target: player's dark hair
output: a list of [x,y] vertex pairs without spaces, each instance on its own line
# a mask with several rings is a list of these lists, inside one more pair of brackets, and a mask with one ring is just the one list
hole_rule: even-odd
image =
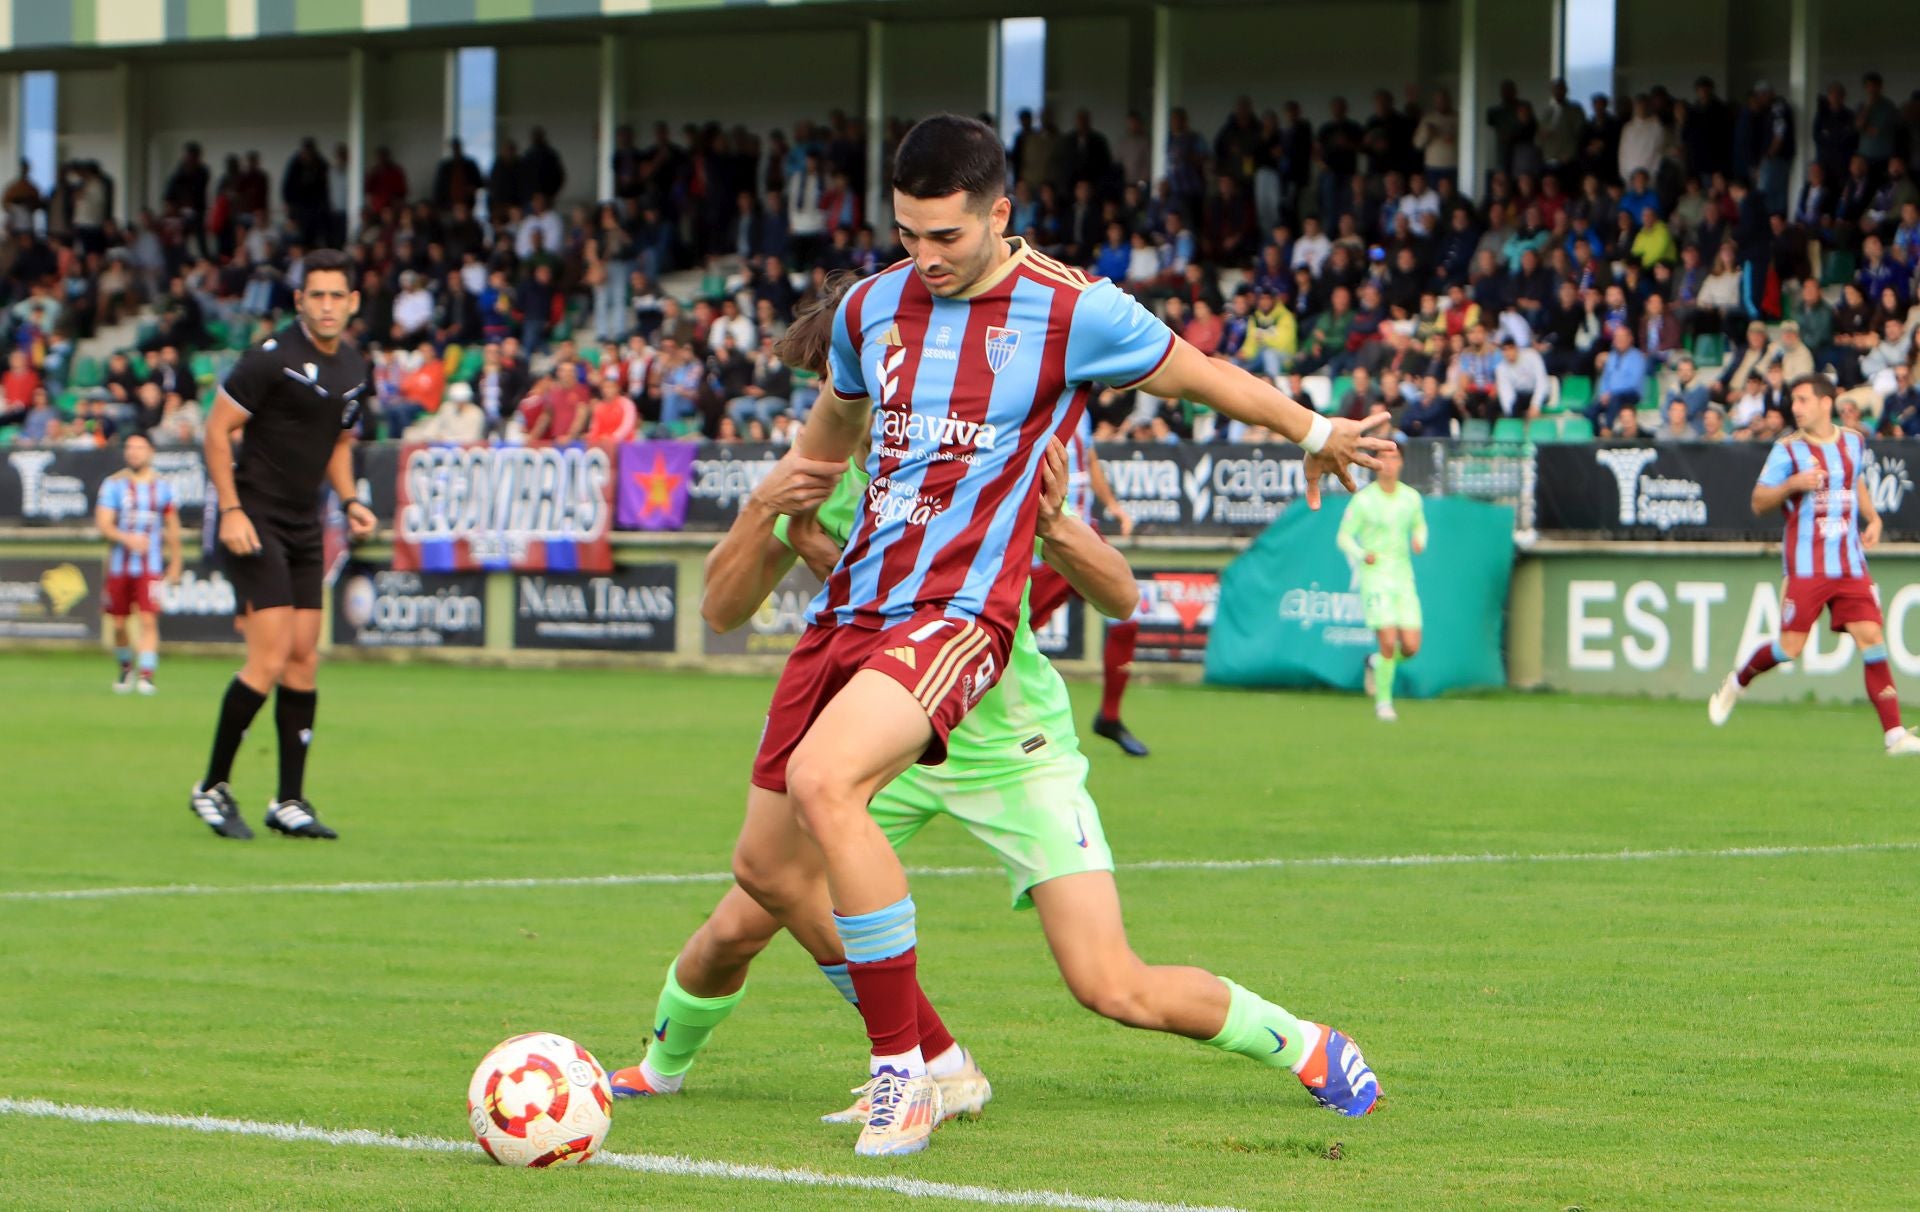
[[342,274],[350,290],[353,285],[352,263],[345,253],[336,249],[317,249],[306,254],[302,259],[303,283],[316,272],[336,272]]
[[891,187],[913,198],[930,199],[966,192],[971,209],[986,211],[1005,193],[1007,170],[1006,153],[995,130],[980,121],[953,114],[938,114],[922,120],[909,130],[897,147]]
[[846,295],[861,279],[852,271],[841,271],[827,278],[816,299],[801,308],[783,336],[776,341],[773,352],[785,365],[826,377],[833,322],[840,304]]
[[1790,384],[1789,390],[1803,386],[1809,387],[1815,396],[1830,401],[1836,400],[1838,393],[1837,387],[1831,379],[1823,375],[1815,373],[1801,376]]

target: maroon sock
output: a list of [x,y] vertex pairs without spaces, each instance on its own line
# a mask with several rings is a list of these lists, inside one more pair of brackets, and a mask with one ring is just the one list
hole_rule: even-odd
[[1139,623],[1129,620],[1124,622],[1111,623],[1107,626],[1104,648],[1104,682],[1100,714],[1105,719],[1116,720],[1120,718],[1121,701],[1128,683],[1139,630]]
[[1748,686],[1758,675],[1767,671],[1782,663],[1776,652],[1779,644],[1774,643],[1762,647],[1756,650],[1737,674],[1737,682],[1743,687]]
[[1864,669],[1865,684],[1869,698],[1879,715],[1884,732],[1901,727],[1900,706],[1889,661],[1883,660],[1865,662]]
[[924,1059],[930,1060],[944,1053],[954,1045],[955,1040],[925,994],[918,986],[916,980],[916,990],[919,994],[917,1016],[921,1047]]
[[907,1053],[921,1043],[920,1007],[924,999],[917,982],[915,950],[909,949],[902,954],[872,963],[847,963],[858,999],[858,1008],[865,1022],[874,1056],[889,1056]]

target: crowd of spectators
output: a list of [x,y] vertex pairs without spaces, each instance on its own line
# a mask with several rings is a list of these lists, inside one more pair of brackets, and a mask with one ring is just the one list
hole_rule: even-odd
[[[1374,92],[1362,118],[1337,97],[1311,118],[1295,101],[1263,113],[1243,98],[1210,139],[1174,109],[1160,179],[1143,116],[1111,139],[1081,110],[1063,130],[1050,112],[1019,114],[1010,150],[1011,233],[1131,290],[1193,344],[1346,416],[1384,410],[1411,437],[1481,432],[1486,423],[1567,413],[1604,435],[1674,440],[1767,439],[1792,425],[1783,389],[1798,374],[1825,369],[1846,389],[1841,408],[1862,426],[1920,435],[1920,392],[1914,385],[1920,190],[1906,168],[1920,149],[1920,90],[1898,104],[1871,73],[1856,98],[1836,82],[1811,115],[1798,114],[1763,80],[1735,103],[1703,77],[1683,99],[1663,90],[1580,104],[1555,80],[1537,106],[1508,81],[1486,113],[1463,120],[1446,94]],[[375,356],[377,400],[366,435],[544,440],[629,434],[788,441],[819,387],[771,354],[784,325],[836,269],[870,274],[900,254],[864,215],[867,132],[840,113],[765,136],[717,126],[616,133],[609,200],[566,207],[568,167],[538,127],[482,168],[453,140],[429,182],[413,182],[383,147],[363,173],[364,210],[349,222],[347,149],[304,142],[273,184],[256,153],[226,156],[218,178],[193,143],[129,229],[114,222],[114,183],[92,163],[67,165],[49,197],[22,172],[4,191],[8,370],[0,421],[22,441],[99,441],[128,426],[191,441],[200,397],[235,351],[285,319],[306,249],[345,242],[362,292],[355,332]],[[1108,390],[1093,404],[1098,437],[1158,442],[1261,437],[1182,402]],[[150,313],[140,348],[80,374],[71,350],[99,328]],[[1492,163],[1478,183],[1459,180],[1460,122],[1484,120]],[[1805,139],[1809,169],[1797,183],[1790,170]]]

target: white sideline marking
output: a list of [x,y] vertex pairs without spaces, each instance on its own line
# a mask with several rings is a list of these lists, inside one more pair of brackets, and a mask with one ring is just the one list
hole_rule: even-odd
[[[935,1198],[986,1205],[1072,1209],[1081,1212],[1233,1212],[1237,1209],[1115,1198],[1087,1197],[1047,1190],[1015,1190],[884,1176],[830,1174],[817,1171],[709,1161],[671,1155],[602,1153],[587,1163],[646,1173],[683,1177],[889,1192],[910,1198]],[[45,1100],[0,1098],[0,1114],[52,1119],[89,1124],[121,1124],[182,1129],[203,1133],[263,1137],[284,1142],[382,1148],[483,1157],[477,1145],[468,1141],[396,1135],[367,1129],[333,1130],[304,1125],[204,1116],[160,1114],[132,1109],[63,1104]]]
[[[1701,848],[1629,849],[1585,852],[1425,854],[1217,860],[1154,860],[1117,864],[1121,872],[1224,871],[1305,868],[1380,868],[1502,864],[1626,862],[1694,858],[1770,858],[1920,850],[1920,840],[1842,844]],[[214,885],[192,884],[0,891],[0,902],[31,902],[149,897],[266,894],[348,894],[416,891],[728,883],[734,878],[730,872],[642,873],[571,877],[492,878],[249,885]],[[916,878],[1004,876],[1000,867],[969,866],[963,867],[910,867],[907,874]]]

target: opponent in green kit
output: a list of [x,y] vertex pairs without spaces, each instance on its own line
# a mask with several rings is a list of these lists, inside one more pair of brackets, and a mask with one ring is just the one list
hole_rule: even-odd
[[1339,548],[1357,567],[1366,625],[1377,634],[1378,651],[1367,658],[1367,691],[1375,697],[1377,717],[1385,722],[1398,719],[1392,704],[1393,683],[1400,663],[1415,656],[1421,643],[1422,619],[1410,558],[1426,549],[1427,529],[1420,493],[1399,481],[1403,460],[1399,446],[1381,454],[1376,480],[1351,497],[1336,534]]
[[[1195,967],[1149,967],[1134,954],[1126,938],[1111,858],[1096,807],[1085,786],[1088,763],[1079,751],[1065,683],[1035,645],[1024,603],[1005,674],[950,736],[947,761],[936,767],[912,766],[878,795],[869,810],[897,849],[937,815],[949,815],[996,853],[1007,873],[1013,907],[1035,909],[1069,990],[1089,1009],[1127,1025],[1182,1035],[1292,1072],[1322,1104],[1352,1116],[1372,1110],[1380,1085],[1351,1040],[1336,1030],[1298,1018],[1247,990]],[[675,1094],[711,1033],[740,1003],[749,965],[783,926],[736,883],[687,943],[668,972],[653,1021],[653,1038],[643,1062],[613,1074],[614,1093],[622,1097]],[[777,465],[708,562],[703,616],[721,630],[743,625],[798,556],[820,575],[832,570],[864,494],[867,478],[856,463],[813,517],[775,517],[774,507],[792,473]],[[1039,516],[1040,555],[1062,572],[1094,607],[1110,617],[1128,617],[1139,592],[1122,557],[1062,507],[1066,484],[1065,451],[1055,442],[1043,475],[1047,494]],[[970,1055],[956,1043],[927,1063],[941,1090],[945,1118],[981,1110],[992,1092]],[[842,955],[831,951],[832,925],[787,922],[843,997],[855,1000]],[[864,1087],[854,1105],[822,1120],[856,1124],[867,1115]]]

